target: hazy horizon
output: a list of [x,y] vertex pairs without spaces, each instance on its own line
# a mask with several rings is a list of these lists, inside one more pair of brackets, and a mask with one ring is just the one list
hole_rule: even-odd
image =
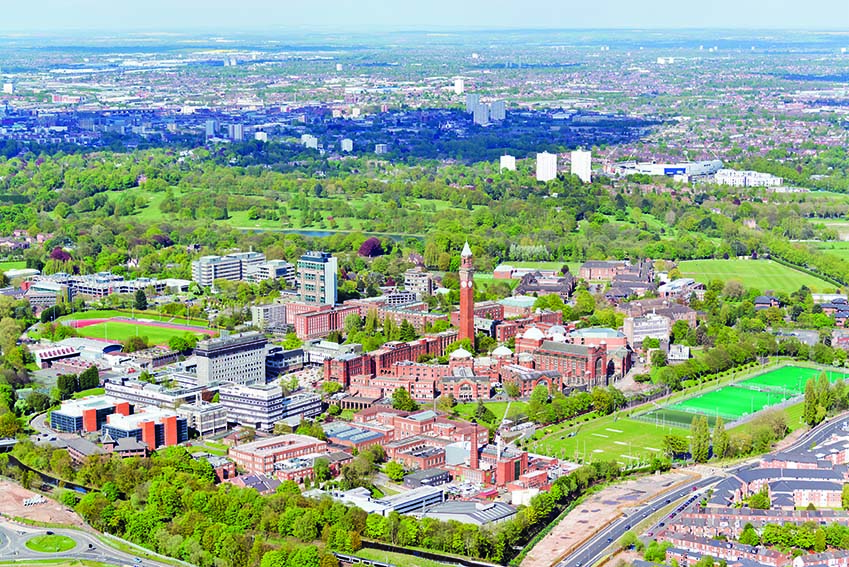
[[459,2],[440,0],[399,6],[397,0],[332,0],[323,3],[297,4],[267,0],[244,0],[235,5],[228,0],[149,0],[143,3],[116,3],[103,0],[46,0],[36,9],[16,3],[4,7],[0,31],[6,34],[72,33],[86,31],[139,32],[208,32],[229,33],[291,30],[336,33],[367,33],[371,31],[454,31],[647,29],[654,30],[786,30],[833,31],[849,37],[849,5],[843,0],[809,0],[802,12],[794,0],[759,0],[751,1],[715,0],[694,10],[671,0],[650,0],[636,6],[626,0],[597,0],[590,9],[576,9],[555,0],[504,1],[466,0]]

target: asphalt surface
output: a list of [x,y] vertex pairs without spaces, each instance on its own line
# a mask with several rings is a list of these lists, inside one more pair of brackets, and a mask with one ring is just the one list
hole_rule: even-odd
[[[0,559],[7,561],[12,560],[82,559],[120,566],[173,567],[169,565],[138,557],[132,554],[122,552],[106,545],[93,535],[79,530],[55,528],[43,528],[19,525],[0,518]],[[35,536],[48,534],[48,532],[69,537],[77,544],[73,549],[59,553],[44,553],[32,550],[26,547],[26,541]]]
[[[648,529],[646,533],[654,533],[661,528],[660,522],[667,523],[670,519],[668,514],[675,513],[690,505],[703,494],[704,489],[717,483],[731,474],[758,465],[749,463],[720,471],[716,474],[689,483],[671,492],[666,493],[651,500],[638,509],[631,511],[598,532],[590,539],[561,560],[555,567],[584,567],[594,565],[608,554],[607,549],[615,543],[629,530],[652,515],[689,495],[691,496]],[[818,445],[849,423],[849,414],[821,424],[801,437],[792,445],[782,450],[782,452],[790,452],[814,444]]]

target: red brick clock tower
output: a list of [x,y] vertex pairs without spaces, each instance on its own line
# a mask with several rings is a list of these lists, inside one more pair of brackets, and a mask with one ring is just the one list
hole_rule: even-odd
[[474,346],[475,331],[474,333],[474,299],[473,276],[474,272],[473,263],[473,256],[470,248],[468,242],[466,242],[461,254],[461,262],[459,270],[460,290],[459,339],[469,338]]

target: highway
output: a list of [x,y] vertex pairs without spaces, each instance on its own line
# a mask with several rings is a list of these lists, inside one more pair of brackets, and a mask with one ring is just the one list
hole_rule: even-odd
[[[578,567],[594,565],[607,554],[607,549],[614,544],[629,530],[650,516],[689,495],[693,496],[683,505],[690,505],[697,495],[701,495],[704,489],[718,482],[732,473],[755,466],[754,461],[720,471],[716,474],[689,483],[649,501],[640,508],[613,522],[598,532],[590,539],[562,559],[555,567]],[[790,452],[814,444],[818,445],[849,423],[849,413],[838,418],[834,418],[809,431],[793,444],[782,450],[782,452]],[[655,524],[648,532],[654,532],[659,524]],[[668,522],[668,515],[658,521]]]
[[[123,552],[104,544],[95,535],[79,530],[56,528],[44,528],[20,525],[11,522],[5,519],[0,519],[0,558],[6,561],[17,560],[74,559],[95,561],[111,565],[124,566],[174,567],[168,564],[140,558],[135,555]],[[69,537],[76,543],[76,548],[60,553],[44,553],[32,550],[26,547],[26,541],[35,536],[46,534],[48,532]]]

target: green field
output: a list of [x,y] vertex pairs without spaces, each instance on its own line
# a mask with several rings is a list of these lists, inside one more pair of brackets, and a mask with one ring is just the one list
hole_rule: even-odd
[[405,554],[402,554],[372,549],[363,548],[351,554],[363,558],[389,563],[398,567],[446,567],[447,564]]
[[[680,427],[655,425],[629,418],[618,419],[615,414],[584,423],[579,423],[575,427],[566,429],[539,441],[531,441],[527,448],[530,452],[538,452],[568,460],[616,460],[623,464],[646,461],[653,456],[662,455],[663,439],[666,434],[688,435],[688,430]],[[571,432],[576,432],[573,437],[569,437]]]
[[17,269],[22,269],[26,268],[26,262],[22,261],[7,261],[5,262],[0,262],[0,273],[10,270]]
[[[486,402],[485,406],[491,410],[497,419],[497,423],[500,423],[503,419],[509,402]],[[458,404],[454,409],[462,417],[468,419],[472,417],[477,407],[477,402]],[[523,412],[527,406],[526,402],[514,401],[510,403],[510,412],[518,411]]]
[[[186,318],[182,317],[176,317],[169,315],[163,315],[150,311],[138,312],[140,311],[97,310],[90,310],[71,313],[60,317],[57,321],[77,320],[100,319],[107,319],[119,317],[130,319],[134,318],[138,319],[172,323],[182,325],[186,325]],[[189,319],[188,325],[196,326],[206,328],[207,324],[204,321],[195,319]]]
[[66,536],[52,534],[54,535],[41,535],[33,537],[26,541],[26,545],[30,550],[46,553],[60,553],[74,548],[76,544],[72,539]]
[[817,244],[817,249],[827,254],[835,256],[844,260],[849,261],[849,242],[845,241],[830,241]]
[[[141,325],[125,322],[110,321],[75,329],[79,336],[121,342],[132,336],[146,336],[150,344],[166,344],[171,337],[178,336],[183,337],[188,331],[181,329],[173,329]],[[203,333],[192,333],[203,339]]]
[[[709,423],[712,427],[717,417],[721,417],[727,422],[734,422],[744,417],[803,394],[807,379],[818,377],[823,370],[793,366],[784,366],[727,386],[688,398],[641,415],[639,419],[649,423],[672,424],[684,427],[689,426],[694,415],[706,415]],[[846,373],[828,370],[827,375],[831,382],[847,378]]]
[[679,269],[684,277],[691,277],[698,281],[706,284],[715,278],[725,281],[733,279],[740,281],[746,288],[754,288],[762,291],[787,292],[797,291],[802,285],[806,285],[815,292],[826,292],[833,291],[835,286],[816,277],[769,260],[744,260],[732,259],[726,260],[700,260],[682,261],[679,265]]

